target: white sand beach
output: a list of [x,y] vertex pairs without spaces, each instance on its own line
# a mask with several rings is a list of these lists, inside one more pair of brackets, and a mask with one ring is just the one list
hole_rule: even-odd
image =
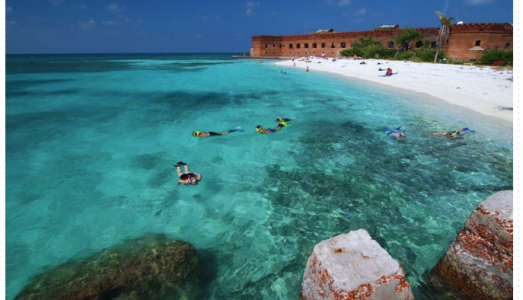
[[[288,60],[275,63],[277,65],[304,69],[309,66],[309,72],[330,72],[386,85],[415,91],[431,95],[455,105],[466,107],[483,114],[496,117],[504,120],[511,124],[513,120],[513,72],[504,68],[482,67],[467,65],[460,65],[421,63],[372,59],[363,60],[339,59],[335,61],[316,58],[311,58],[310,62],[300,59],[294,61]],[[385,70],[390,67],[396,75],[388,77],[378,77],[386,71],[379,71],[380,68]],[[367,64],[360,65],[361,61]]]

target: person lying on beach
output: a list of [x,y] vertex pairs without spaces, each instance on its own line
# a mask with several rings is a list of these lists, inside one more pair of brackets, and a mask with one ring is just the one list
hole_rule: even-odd
[[398,127],[394,129],[396,130],[390,130],[390,129],[386,127],[384,128],[386,132],[387,136],[391,136],[396,138],[399,142],[400,138],[406,138],[406,134],[405,131],[402,133],[399,132],[399,129],[401,129],[401,126]]
[[[178,187],[180,184],[191,185],[197,185],[200,180],[201,182],[202,178],[202,175],[196,172],[190,172],[188,167],[186,163],[185,163],[181,161],[174,165],[177,169],[177,173],[180,179],[177,184]],[[186,172],[182,172],[181,167],[179,167],[183,165],[184,167],[184,171]]]
[[365,62],[361,62],[360,65],[362,65],[367,64]]
[[441,136],[445,136],[456,139],[467,133],[473,132],[474,133],[475,131],[468,128],[464,128],[461,130],[452,131],[444,132],[437,132],[432,134],[434,135]]
[[219,136],[228,134],[232,132],[236,132],[238,131],[242,132],[245,130],[241,130],[240,127],[237,127],[237,128],[226,131],[221,133],[211,132],[207,132],[193,131],[192,136],[205,138],[211,136]]

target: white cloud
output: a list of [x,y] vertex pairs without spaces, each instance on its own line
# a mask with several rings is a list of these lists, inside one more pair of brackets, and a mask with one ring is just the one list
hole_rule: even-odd
[[125,6],[121,6],[117,4],[111,4],[106,7],[106,8],[108,11],[115,12],[119,12],[125,9]]
[[49,3],[55,6],[57,6],[57,5],[65,3],[65,0],[49,0]]
[[13,8],[10,6],[6,6],[6,13],[10,13],[13,12]]
[[92,29],[96,27],[96,22],[92,19],[88,20],[90,21],[85,22],[81,21],[82,22],[78,22],[78,27],[83,30],[88,30]]
[[8,27],[18,26],[17,25],[19,24],[17,22],[13,21],[8,21],[7,23]]
[[109,20],[110,21],[102,21],[102,24],[109,26],[113,26],[118,25],[121,23],[117,21],[113,21]]
[[271,11],[271,15],[273,16],[277,16],[279,13],[279,11]]
[[465,3],[465,4],[470,5],[483,5],[488,4],[494,2],[494,0],[466,0]]
[[252,16],[254,14],[254,10],[252,8],[260,5],[260,2],[258,1],[249,1],[247,2],[246,3],[246,8],[247,6],[246,13],[247,15]]
[[349,0],[324,0],[323,3],[329,5],[342,6],[346,6],[351,4],[351,1]]
[[366,9],[362,8],[364,9],[357,10],[359,11],[354,12],[354,15],[358,16],[362,16],[365,15],[366,11]]

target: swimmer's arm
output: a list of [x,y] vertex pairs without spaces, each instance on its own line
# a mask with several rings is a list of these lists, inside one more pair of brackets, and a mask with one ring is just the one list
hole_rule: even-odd
[[181,180],[179,180],[177,184],[177,186],[178,186],[184,182]]

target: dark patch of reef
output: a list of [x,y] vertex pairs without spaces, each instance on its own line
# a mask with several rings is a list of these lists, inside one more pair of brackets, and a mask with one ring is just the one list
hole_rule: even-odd
[[86,258],[71,260],[47,272],[37,276],[16,296],[15,300],[51,299],[56,300],[81,300],[166,299],[199,299],[201,291],[198,287],[197,277],[199,273],[198,260],[195,248],[191,245],[181,241],[168,239],[165,235],[149,234],[138,238],[128,239],[120,244],[105,249],[98,253]]

